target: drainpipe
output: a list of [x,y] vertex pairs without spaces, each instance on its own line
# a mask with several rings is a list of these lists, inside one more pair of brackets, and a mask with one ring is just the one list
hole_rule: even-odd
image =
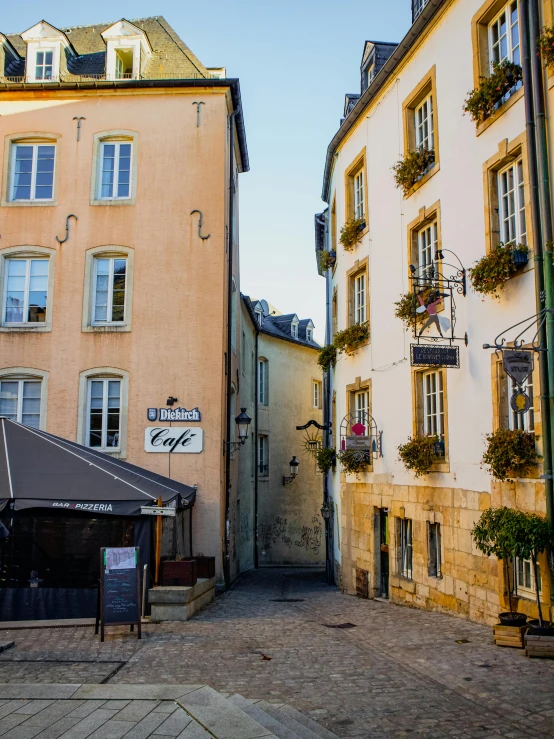
[[[334,584],[334,568],[333,564],[334,556],[334,541],[333,530],[334,522],[331,516],[325,523],[326,555],[326,580],[328,584]],[[324,384],[324,394],[323,423],[327,427],[331,419],[331,371],[330,369],[325,373]],[[331,278],[328,269],[325,276],[326,284],[326,319],[325,344],[329,344],[331,340],[330,302]],[[331,502],[331,497],[329,487],[329,478],[332,473],[329,471],[324,475],[323,482],[323,503]],[[325,228],[325,232],[324,242],[327,246],[328,232],[328,223],[325,217],[322,219],[317,218],[317,223]],[[331,439],[331,433],[327,428],[324,432],[324,446],[329,448]]]
[[254,486],[254,566],[256,570],[259,566],[258,531],[258,456],[259,452],[258,447],[258,410],[259,376],[258,372],[259,342],[259,326],[257,321],[255,321],[255,348],[254,369],[255,380],[254,415],[254,433],[253,438],[255,463]]
[[[552,217],[549,179],[542,63],[537,44],[539,30],[537,0],[521,0],[522,62],[530,185],[531,213],[534,237],[534,270],[537,313],[544,308],[554,308],[554,295],[552,277]],[[554,361],[548,361],[554,350],[554,315],[548,314],[546,324],[542,324],[539,335],[540,344],[548,350],[539,354],[541,386],[541,419],[543,442],[543,460],[547,517],[552,527],[554,493],[552,444],[554,415],[554,399],[552,395],[554,384]]]
[[225,537],[224,570],[225,589],[229,588],[230,584],[230,513],[231,461],[230,452],[227,442],[232,441],[232,411],[231,402],[232,380],[232,335],[233,327],[232,323],[233,279],[233,258],[234,244],[233,237],[234,215],[234,195],[235,191],[234,172],[234,121],[241,108],[237,108],[229,116],[229,205],[228,228],[228,262],[227,327],[226,376],[226,426],[225,433],[226,441],[224,446],[225,464]]

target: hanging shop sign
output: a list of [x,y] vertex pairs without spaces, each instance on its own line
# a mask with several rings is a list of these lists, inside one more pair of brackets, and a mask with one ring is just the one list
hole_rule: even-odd
[[176,517],[176,509],[172,507],[146,506],[141,506],[141,515],[161,516],[172,517]]
[[200,453],[203,449],[203,429],[192,427],[172,426],[174,427],[147,427],[145,430],[145,445],[144,447],[146,452],[170,453]]
[[410,344],[411,366],[438,366],[456,368],[460,368],[459,359],[459,346],[447,346],[435,344],[434,345]]
[[505,371],[517,385],[521,385],[529,376],[532,372],[534,367],[534,356],[532,351],[516,350],[504,349],[502,353],[503,357],[503,367]]
[[154,422],[159,419],[160,422],[167,421],[182,421],[197,422],[201,421],[201,414],[198,408],[199,407],[189,410],[180,407],[178,408],[148,408],[147,413],[148,420]]
[[360,451],[369,451],[371,448],[371,437],[369,436],[349,435],[345,437],[345,446],[347,450]]
[[513,394],[510,400],[510,405],[513,411],[519,414],[524,414],[530,409],[531,405],[531,400],[529,396],[524,392],[520,390],[516,390]]

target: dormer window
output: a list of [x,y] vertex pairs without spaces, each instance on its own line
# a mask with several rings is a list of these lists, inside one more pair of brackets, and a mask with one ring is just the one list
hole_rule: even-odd
[[263,312],[260,310],[255,310],[257,321],[260,327],[261,325],[262,327],[263,316]]
[[147,37],[143,30],[126,20],[122,19],[108,28],[101,34],[106,44],[106,78],[110,80],[140,79],[146,63],[151,56],[152,50]]
[[40,22],[20,35],[26,45],[26,70],[25,74],[26,82],[34,83],[58,82],[61,76],[67,69],[68,61],[77,56],[74,49],[65,33],[44,21]]
[[292,338],[297,339],[298,339],[298,328],[299,324],[298,321],[293,321],[291,325],[291,332]]
[[310,342],[314,341],[313,340],[313,329],[309,328],[307,328],[306,333],[306,340]]
[[42,50],[36,52],[35,79],[37,81],[51,81],[53,77],[54,50]]

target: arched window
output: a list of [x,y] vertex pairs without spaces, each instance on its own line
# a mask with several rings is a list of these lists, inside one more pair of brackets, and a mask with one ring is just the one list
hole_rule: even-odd
[[267,406],[269,403],[268,360],[262,357],[258,361],[258,404]]
[[91,205],[134,204],[136,196],[136,185],[137,151],[138,133],[127,130],[116,130],[94,134],[94,156],[92,172]]
[[87,331],[107,330],[114,331],[131,331],[134,251],[131,247],[111,246],[99,246],[88,250],[86,254],[82,330]]
[[10,367],[0,369],[0,415],[32,428],[45,429],[46,423],[48,372],[26,367]]
[[125,456],[126,448],[128,405],[128,387],[129,377],[128,372],[117,368],[101,367],[82,372],[80,376],[78,434],[80,443],[102,452],[115,454],[119,457]]
[[5,152],[6,158],[2,197],[2,205],[17,206],[51,206],[57,204],[57,179],[58,167],[57,163],[60,134],[53,134],[41,132],[28,132],[9,136],[6,140]]
[[0,331],[20,330],[50,331],[52,326],[52,296],[54,280],[54,268],[56,253],[54,249],[43,247],[19,246],[0,250],[0,286],[1,296]]

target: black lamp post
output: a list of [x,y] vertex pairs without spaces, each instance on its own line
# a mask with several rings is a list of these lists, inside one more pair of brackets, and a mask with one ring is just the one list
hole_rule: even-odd
[[224,442],[226,449],[231,452],[239,450],[245,443],[249,435],[249,430],[252,419],[246,412],[246,408],[241,408],[241,413],[234,419],[238,430],[239,442]]
[[283,476],[283,485],[285,486],[290,483],[294,481],[298,473],[299,463],[295,455],[289,463],[290,469],[290,476]]

